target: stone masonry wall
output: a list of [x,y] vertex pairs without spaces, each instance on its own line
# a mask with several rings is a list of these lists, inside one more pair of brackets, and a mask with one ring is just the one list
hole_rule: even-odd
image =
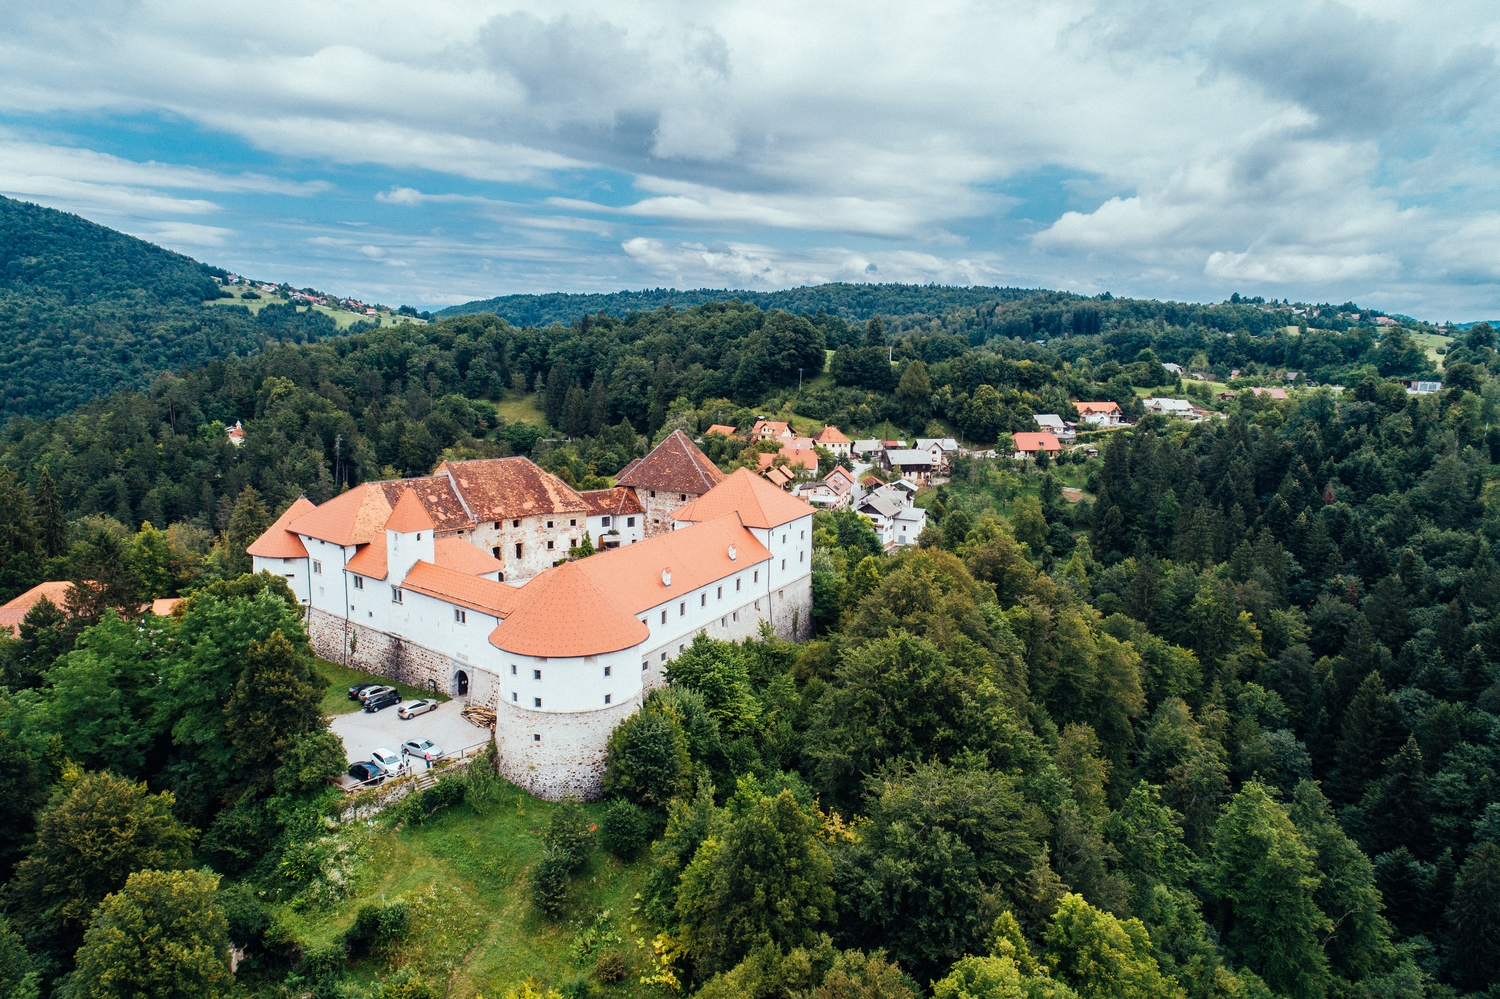
[[[649,538],[669,532],[674,529],[672,516],[677,510],[698,498],[697,494],[684,494],[657,489],[653,497],[650,489],[636,488],[636,495],[644,510],[644,536]],[[686,500],[680,499],[682,495],[686,495]]]
[[600,799],[608,739],[615,726],[637,711],[641,702],[638,695],[604,709],[570,713],[527,710],[505,700],[498,705],[495,735],[501,775],[537,797],[555,801],[572,795],[585,802]]
[[457,696],[456,675],[462,669],[470,679],[469,699],[483,702],[493,696],[493,679],[473,664],[457,660],[394,635],[370,628],[353,621],[347,622],[348,652],[345,656],[346,620],[311,607],[308,611],[308,627],[310,642],[317,655],[331,662],[346,663],[350,668],[395,680],[425,690],[434,689],[450,696]]

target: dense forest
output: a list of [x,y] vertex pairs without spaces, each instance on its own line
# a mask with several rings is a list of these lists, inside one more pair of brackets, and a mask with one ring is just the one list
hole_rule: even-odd
[[[1500,967],[1500,539],[1500,355],[1485,323],[1446,343],[1439,393],[1410,395],[1397,379],[1439,374],[1409,327],[1380,326],[1360,307],[1236,301],[1205,306],[1038,294],[854,322],[832,309],[794,312],[729,300],[526,328],[480,313],[288,344],[177,371],[54,417],[13,416],[0,436],[0,597],[47,578],[72,581],[62,607],[39,602],[0,654],[0,997],[148,995],[415,998],[443,996],[480,938],[428,959],[451,930],[429,895],[386,896],[370,887],[370,836],[412,837],[540,808],[479,763],[365,822],[340,822],[345,802],[324,780],[346,762],[321,709],[327,686],[284,585],[248,575],[244,547],[298,493],[319,501],[360,480],[426,472],[445,456],[525,454],[578,485],[598,485],[667,432],[776,414],[862,432],[951,432],[1003,454],[957,458],[950,480],[921,494],[930,522],[917,547],[888,553],[857,514],[816,515],[813,641],[697,642],[671,664],[668,683],[610,737],[603,803],[549,807],[527,854],[460,832],[462,870],[487,892],[521,891],[505,932],[570,939],[566,957],[537,978],[487,979],[525,999],[568,995],[937,999],[1341,999],[1494,996]],[[1011,462],[1004,438],[1083,398],[1115,399],[1138,421],[1049,462]],[[1141,390],[1187,395],[1220,417],[1190,424],[1140,414]],[[638,885],[624,913],[596,904],[605,880]],[[724,468],[756,457],[716,436],[703,446]],[[170,618],[134,614],[145,598],[187,596]],[[1162,366],[1230,380],[1232,397]],[[1242,389],[1291,384],[1286,401]]]

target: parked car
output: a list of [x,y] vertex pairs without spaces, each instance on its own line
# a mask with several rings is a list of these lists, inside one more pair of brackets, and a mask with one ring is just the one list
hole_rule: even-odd
[[402,757],[386,748],[380,748],[373,751],[371,755],[374,764],[381,767],[386,775],[395,776],[405,772],[406,764]]
[[409,719],[421,714],[435,710],[440,702],[434,699],[424,698],[402,704],[398,709],[398,715],[404,719]]
[[366,701],[372,697],[396,690],[393,686],[377,684],[367,687],[358,693],[358,700],[362,702]]
[[414,739],[403,743],[402,748],[403,753],[412,756],[423,759],[430,763],[441,757],[443,753],[441,747],[426,739]]
[[352,700],[361,700],[364,691],[381,685],[376,682],[363,682],[354,685],[348,688],[348,697]]
[[372,760],[367,760],[354,763],[350,765],[347,771],[349,776],[362,783],[374,782],[378,783],[383,781],[387,776],[386,770]]
[[393,688],[388,688],[385,692],[373,694],[364,700],[364,710],[368,712],[377,712],[382,709],[399,703],[401,699],[400,693]]

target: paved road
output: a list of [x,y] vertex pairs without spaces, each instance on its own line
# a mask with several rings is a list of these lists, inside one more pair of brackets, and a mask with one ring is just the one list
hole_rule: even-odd
[[406,720],[399,718],[395,705],[374,713],[359,711],[334,716],[329,728],[344,739],[349,762],[369,759],[371,751],[377,748],[387,748],[399,754],[401,744],[409,739],[426,738],[436,743],[446,752],[454,752],[488,740],[488,730],[474,725],[462,717],[463,701],[451,700],[442,704],[434,711]]

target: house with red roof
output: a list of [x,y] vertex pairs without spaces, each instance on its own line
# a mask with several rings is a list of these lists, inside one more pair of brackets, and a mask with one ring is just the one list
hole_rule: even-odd
[[645,536],[649,537],[671,530],[672,516],[676,510],[709,491],[723,479],[723,474],[681,430],[675,430],[644,458],[631,463],[616,476],[617,485],[632,490],[644,513]]
[[1044,432],[1021,432],[1012,435],[1016,449],[1013,456],[1015,459],[1034,458],[1043,453],[1053,456],[1061,452],[1061,445],[1055,434]]
[[827,425],[812,438],[814,443],[825,448],[837,456],[846,457],[850,455],[853,443],[837,426]]

